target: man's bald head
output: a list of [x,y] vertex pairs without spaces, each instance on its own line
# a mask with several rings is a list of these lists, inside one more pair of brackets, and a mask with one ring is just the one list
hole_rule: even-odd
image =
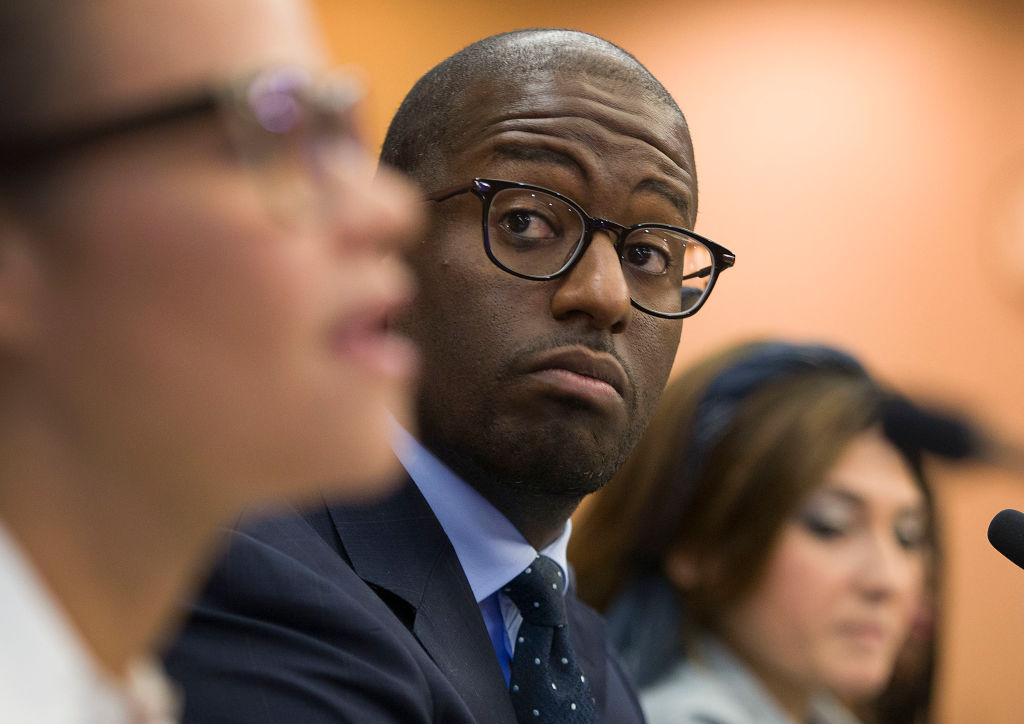
[[611,42],[582,31],[544,28],[512,31],[491,36],[472,44],[438,64],[419,80],[406,96],[391,122],[382,149],[381,160],[403,171],[427,186],[458,146],[461,129],[461,111],[475,86],[483,79],[520,83],[538,74],[549,73],[595,77],[620,83],[642,99],[664,105],[676,112],[685,130],[685,119],[676,102],[660,82],[631,54]]

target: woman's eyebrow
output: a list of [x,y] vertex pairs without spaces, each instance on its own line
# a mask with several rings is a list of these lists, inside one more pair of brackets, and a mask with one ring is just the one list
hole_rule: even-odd
[[[846,487],[842,482],[837,480],[827,482],[817,491],[816,496],[826,496],[840,499],[849,504],[862,508],[868,508],[868,501],[862,496]],[[923,514],[927,512],[926,504],[922,497],[898,505],[897,512],[902,515],[906,513]]]
[[849,503],[862,507],[866,505],[865,499],[860,495],[852,491],[846,487],[839,481],[828,481],[813,494],[814,497],[824,497],[837,498]]

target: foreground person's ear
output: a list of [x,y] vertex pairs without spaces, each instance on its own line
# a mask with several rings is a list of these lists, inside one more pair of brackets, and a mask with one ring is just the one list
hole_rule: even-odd
[[38,309],[38,292],[41,279],[38,267],[38,257],[33,252],[33,240],[29,233],[5,204],[0,200],[0,356],[18,356],[34,333]]

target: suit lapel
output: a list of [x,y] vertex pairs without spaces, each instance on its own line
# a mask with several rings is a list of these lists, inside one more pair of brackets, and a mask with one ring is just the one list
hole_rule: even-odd
[[605,647],[606,636],[604,619],[579,601],[571,587],[567,594],[567,618],[570,641],[581,668],[590,680],[591,690],[596,702],[597,721],[605,721],[607,681],[607,651]]
[[[412,633],[458,692],[474,715],[479,721],[515,724],[515,718],[504,679],[479,609],[451,543],[415,485],[409,479],[397,494],[382,502],[365,506],[332,506],[326,509],[355,573],[373,588],[398,598],[410,608]],[[396,614],[410,628],[410,617],[396,610]]]

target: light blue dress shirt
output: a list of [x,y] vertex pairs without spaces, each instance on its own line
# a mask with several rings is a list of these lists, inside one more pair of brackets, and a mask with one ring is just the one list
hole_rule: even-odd
[[[480,609],[507,684],[510,678],[510,663],[514,650],[514,641],[522,620],[518,608],[500,589],[530,565],[538,553],[523,537],[511,522],[477,491],[448,468],[396,422],[393,426],[392,444],[398,458],[424,497],[452,544]],[[539,552],[555,561],[566,575],[568,569],[566,550],[571,532],[571,521],[567,520],[564,529],[556,540]]]

